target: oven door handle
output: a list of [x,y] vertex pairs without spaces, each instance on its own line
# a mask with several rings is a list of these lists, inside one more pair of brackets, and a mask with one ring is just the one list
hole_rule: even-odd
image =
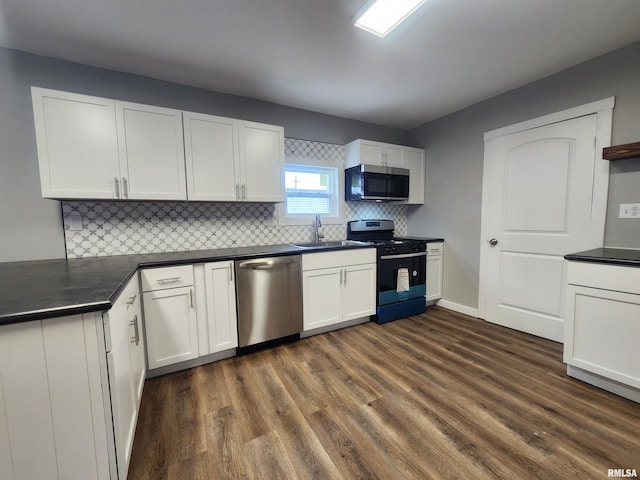
[[395,259],[410,258],[414,257],[427,256],[427,252],[416,252],[418,253],[403,254],[391,255],[386,255],[380,256],[380,260]]

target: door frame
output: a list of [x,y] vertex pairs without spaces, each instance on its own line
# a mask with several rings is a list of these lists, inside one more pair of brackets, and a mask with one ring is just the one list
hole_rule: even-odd
[[525,131],[584,116],[596,114],[596,126],[594,183],[591,210],[592,221],[602,224],[603,236],[606,218],[609,176],[609,161],[603,159],[601,155],[603,148],[611,146],[613,111],[615,104],[615,97],[610,97],[601,100],[585,104],[489,131],[484,133],[484,150],[482,192],[479,284],[478,309],[478,317],[486,320],[487,298],[487,274],[488,264],[486,259],[484,242],[488,239],[491,234],[488,230],[491,201],[490,188],[491,179],[490,170],[491,163],[489,157],[491,153],[488,147],[488,140]]

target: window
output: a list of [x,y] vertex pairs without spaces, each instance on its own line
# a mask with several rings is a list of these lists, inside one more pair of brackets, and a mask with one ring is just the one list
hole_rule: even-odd
[[340,170],[336,167],[310,164],[306,163],[291,163],[285,165],[285,186],[286,202],[280,209],[279,219],[281,224],[300,225],[308,223],[316,214],[320,214],[325,222],[334,224],[333,220],[338,221],[341,214],[340,210]]

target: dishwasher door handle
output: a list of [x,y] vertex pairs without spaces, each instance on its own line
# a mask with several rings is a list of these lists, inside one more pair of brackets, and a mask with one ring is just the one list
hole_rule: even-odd
[[272,260],[267,261],[247,262],[242,262],[238,264],[238,268],[263,269],[270,269],[289,264],[296,263],[296,260],[277,260],[279,261]]

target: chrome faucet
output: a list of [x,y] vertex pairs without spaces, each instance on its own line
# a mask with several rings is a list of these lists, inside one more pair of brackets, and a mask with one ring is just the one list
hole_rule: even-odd
[[323,231],[319,213],[318,215],[317,213],[315,216],[315,228],[314,232],[315,242],[318,243],[322,241],[325,237]]

